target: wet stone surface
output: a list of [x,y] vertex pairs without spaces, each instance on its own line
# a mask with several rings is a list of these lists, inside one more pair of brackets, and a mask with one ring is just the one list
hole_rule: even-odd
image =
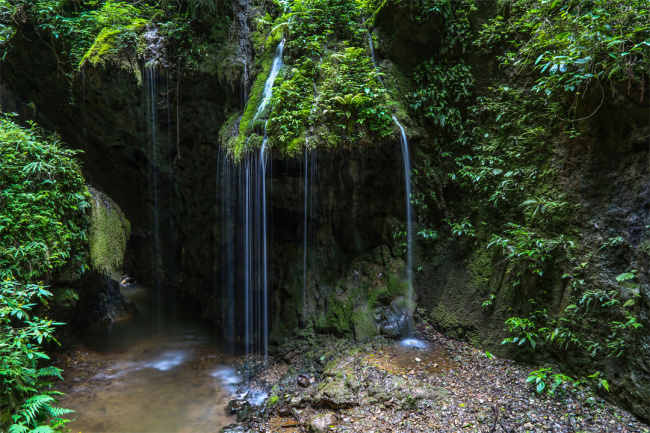
[[[555,396],[535,396],[526,380],[530,371],[537,369],[487,355],[462,343],[446,339],[425,324],[420,324],[418,331],[420,340],[405,341],[401,344],[381,339],[362,344],[329,340],[320,341],[317,348],[297,345],[280,348],[291,353],[290,360],[275,357],[266,373],[262,371],[253,379],[269,389],[269,396],[263,405],[255,407],[251,418],[255,425],[246,422],[239,424],[247,432],[305,432],[309,431],[382,433],[401,432],[649,432],[647,425],[584,388],[567,388]],[[297,377],[302,374],[312,376],[315,381],[305,388],[299,387]]]

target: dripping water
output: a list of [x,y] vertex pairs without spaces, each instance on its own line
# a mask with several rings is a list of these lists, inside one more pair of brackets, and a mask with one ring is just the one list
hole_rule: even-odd
[[407,245],[407,275],[410,293],[412,289],[412,217],[411,192],[411,181],[410,176],[411,166],[407,136],[403,127],[393,114],[392,119],[400,129],[401,135],[400,140],[402,152],[405,175],[406,207],[406,223]]
[[[250,355],[259,355],[266,365],[268,354],[269,317],[269,272],[268,267],[269,255],[268,228],[270,220],[267,178],[271,176],[271,169],[267,130],[265,124],[263,141],[260,151],[249,155],[236,166],[224,151],[220,150],[216,181],[217,209],[221,212],[215,217],[220,218],[220,225],[214,227],[217,234],[215,256],[220,255],[220,261],[214,261],[215,276],[219,272],[222,298],[221,319],[225,340],[230,351],[234,351],[237,340]],[[271,99],[274,81],[282,65],[282,56],[284,40],[278,46],[270,74],[265,84],[262,101],[256,112],[256,116],[262,112]],[[215,286],[215,294],[219,288]],[[236,290],[237,286],[244,290]]]
[[269,102],[271,98],[273,90],[273,85],[276,78],[280,70],[283,65],[283,60],[282,58],[285,41],[284,38],[279,44],[277,48],[271,71],[265,83],[262,101],[259,106],[254,117],[255,119],[265,109]]
[[376,69],[378,67],[376,58],[374,46],[372,36],[370,32],[368,32],[369,42],[369,44],[371,52],[371,57],[373,65]]
[[[303,311],[305,310],[307,303],[308,270],[310,262],[314,262],[315,243],[315,224],[311,223],[315,220],[316,190],[316,151],[311,151],[305,147],[304,170],[304,179],[303,183],[304,187],[303,230],[304,230],[303,237]],[[311,258],[309,255],[311,250]]]
[[[154,267],[156,299],[158,306],[162,305],[161,280],[161,268],[162,264],[161,255],[160,233],[159,184],[159,170],[157,114],[157,68],[153,66],[145,66],[144,71],[145,91],[148,137],[150,152],[150,189],[153,208],[154,246]],[[158,307],[157,314],[154,318],[157,322],[159,330],[162,322],[162,311]]]

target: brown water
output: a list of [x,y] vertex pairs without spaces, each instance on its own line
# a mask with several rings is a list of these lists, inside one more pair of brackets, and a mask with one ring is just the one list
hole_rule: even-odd
[[61,400],[61,405],[77,412],[69,415],[76,420],[67,426],[75,433],[147,433],[152,432],[187,433],[215,431],[235,420],[226,414],[225,405],[231,397],[226,381],[236,380],[231,369],[226,369],[227,360],[212,336],[211,329],[195,319],[175,316],[172,308],[165,308],[152,301],[149,291],[139,285],[121,289],[123,293],[134,301],[138,308],[138,315],[132,320],[114,323],[111,329],[89,333],[82,338],[83,346],[59,360],[64,368],[64,383],[57,388],[68,395]]

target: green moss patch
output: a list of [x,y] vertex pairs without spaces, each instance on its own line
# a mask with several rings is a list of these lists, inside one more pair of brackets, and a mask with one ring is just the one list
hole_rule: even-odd
[[121,211],[118,205],[107,196],[92,188],[88,188],[92,195],[91,214],[89,233],[90,254],[92,266],[100,272],[107,274],[114,270],[119,269],[122,263],[127,242],[130,236],[130,224]]

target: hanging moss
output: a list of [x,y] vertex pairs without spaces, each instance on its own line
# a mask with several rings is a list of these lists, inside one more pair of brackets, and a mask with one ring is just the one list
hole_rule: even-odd
[[143,19],[135,19],[130,25],[123,27],[107,27],[103,28],[81,60],[80,65],[88,63],[95,67],[110,64],[114,64],[125,70],[132,72],[136,76],[138,83],[142,82],[140,67],[138,61],[145,49],[145,41],[143,40],[142,33],[148,22]]
[[91,219],[89,234],[90,253],[92,266],[98,271],[106,274],[120,267],[122,263],[127,242],[130,236],[130,224],[121,211],[118,205],[106,195],[92,188],[88,188],[92,196]]

